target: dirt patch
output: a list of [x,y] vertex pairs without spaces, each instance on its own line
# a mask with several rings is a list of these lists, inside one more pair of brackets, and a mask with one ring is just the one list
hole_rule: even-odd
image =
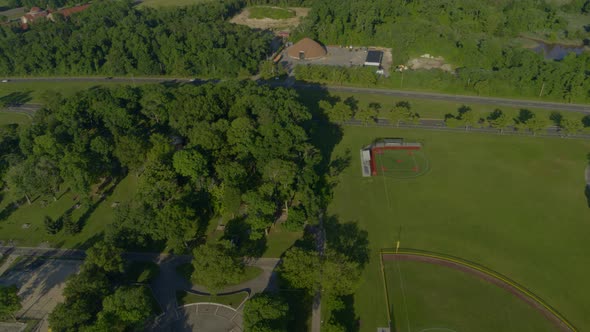
[[288,7],[286,8],[295,12],[295,17],[279,20],[267,18],[261,19],[254,19],[250,18],[250,12],[249,8],[246,8],[241,12],[230,20],[231,23],[248,26],[255,29],[259,29],[277,31],[290,31],[296,27],[301,23],[301,20],[307,16],[310,10],[309,8],[293,7]]
[[384,261],[393,261],[397,260],[404,261],[416,261],[423,262],[445,266],[468,273],[504,289],[520,299],[538,311],[551,322],[561,331],[568,332],[573,332],[561,319],[535,300],[523,293],[513,286],[497,278],[465,265],[437,258],[406,254],[383,254],[382,257]]
[[450,73],[455,72],[450,64],[446,63],[443,57],[435,57],[428,55],[424,55],[417,58],[410,59],[407,63],[408,69],[416,70],[423,69],[427,70],[434,69],[439,69]]

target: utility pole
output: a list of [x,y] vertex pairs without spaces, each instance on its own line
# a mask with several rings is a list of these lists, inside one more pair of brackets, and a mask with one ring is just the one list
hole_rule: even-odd
[[542,86],[539,96],[540,97],[541,97],[544,89],[545,83],[543,83]]

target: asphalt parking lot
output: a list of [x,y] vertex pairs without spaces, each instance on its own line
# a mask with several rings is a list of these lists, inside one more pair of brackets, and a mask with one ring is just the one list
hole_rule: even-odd
[[21,299],[22,309],[17,313],[17,317],[22,318],[29,318],[42,320],[39,331],[47,331],[48,327],[45,318],[63,298],[62,292],[67,278],[78,271],[82,261],[78,260],[52,259],[46,259],[37,257],[25,256],[19,256],[21,257],[13,262],[12,266],[3,273],[0,277],[0,284],[5,285],[16,285],[19,289],[18,294]]

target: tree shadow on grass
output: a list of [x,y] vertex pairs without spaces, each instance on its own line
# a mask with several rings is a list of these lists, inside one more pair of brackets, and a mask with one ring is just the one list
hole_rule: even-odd
[[549,118],[553,123],[554,125],[559,126],[560,126],[563,119],[563,115],[560,112],[554,111],[552,113],[551,111]]
[[8,219],[18,208],[18,203],[14,202],[10,203],[11,204],[6,205],[2,211],[0,211],[0,221],[3,221]]
[[95,234],[89,238],[77,244],[73,247],[75,249],[86,250],[90,248],[96,244],[97,243],[104,240],[104,232],[100,232]]
[[250,227],[245,220],[245,217],[238,217],[240,218],[235,218],[229,221],[226,225],[222,239],[231,241],[236,247],[240,256],[255,257],[261,257],[267,248],[266,237],[255,240],[250,239]]
[[584,190],[585,198],[586,196],[587,205],[590,209],[590,185],[586,185]]
[[0,97],[0,104],[2,104],[10,106],[19,106],[28,102],[32,100],[32,99],[31,95],[32,91],[27,91],[25,92],[13,92],[7,95]]
[[101,184],[100,189],[103,189],[109,185],[108,189],[101,194],[96,202],[92,203],[84,213],[78,218],[77,222],[81,231],[88,221],[90,217],[100,205],[102,203],[110,196],[112,195],[115,189],[120,182],[122,178],[117,178],[110,181],[112,182]]
[[517,124],[523,124],[527,122],[527,121],[531,119],[535,116],[534,113],[527,109],[520,109],[517,117],[514,119]]
[[354,295],[348,295],[338,298],[343,306],[337,310],[332,311],[330,319],[337,323],[344,328],[345,331],[351,332],[360,331],[360,320],[358,315],[356,315],[354,308]]
[[357,222],[352,222],[340,223],[337,216],[333,215],[325,218],[324,223],[324,227],[326,234],[326,246],[346,256],[352,261],[357,262],[362,269],[369,261],[369,247],[368,232],[359,228]]
[[343,137],[343,131],[340,125],[330,122],[327,116],[319,105],[320,101],[326,101],[333,104],[341,99],[333,96],[325,88],[320,85],[313,85],[313,88],[301,89],[298,90],[298,101],[307,107],[312,115],[312,119],[304,124],[304,126],[314,147],[318,150],[321,156],[321,161],[316,165],[315,170],[319,177],[314,189],[317,205],[321,209],[325,209],[329,203],[332,195],[332,190],[335,185],[327,175],[333,176],[337,174],[330,174],[333,168],[338,174],[345,169],[350,163],[346,154],[341,158],[334,160],[332,155],[335,147],[340,143]]

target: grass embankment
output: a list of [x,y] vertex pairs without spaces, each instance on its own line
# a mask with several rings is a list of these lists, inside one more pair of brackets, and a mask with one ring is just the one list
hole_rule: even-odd
[[395,331],[401,332],[412,331],[421,331],[437,327],[457,331],[477,331],[481,332],[510,331],[533,332],[554,331],[555,327],[537,311],[518,298],[495,285],[463,272],[447,267],[420,262],[402,261],[398,262],[385,262],[385,273],[387,277],[389,296],[394,313]]
[[177,291],[176,295],[177,299],[178,305],[184,305],[194,303],[200,303],[205,302],[216,303],[226,305],[237,309],[240,304],[248,297],[248,292],[241,292],[232,294],[215,296],[203,295],[196,294],[183,291]]
[[[193,284],[200,284],[199,280],[193,278],[194,266],[190,263],[178,265],[176,269],[177,273]],[[244,273],[239,280],[235,283],[236,285],[253,279],[259,276],[263,272],[260,268],[252,266],[246,266]],[[232,285],[226,285],[229,286],[234,286]]]
[[[587,238],[590,233],[590,210],[584,192],[585,184],[584,175],[590,145],[590,141],[553,138],[522,137],[468,133],[452,133],[421,130],[345,127],[343,138],[333,153],[333,157],[345,155],[347,150],[351,151],[351,162],[341,175],[328,213],[336,215],[343,221],[358,221],[360,227],[368,231],[372,257],[363,274],[363,281],[355,296],[355,309],[362,322],[361,331],[374,331],[379,326],[386,326],[387,320],[385,306],[378,260],[378,249],[395,247],[396,241],[401,238],[401,246],[449,254],[478,263],[503,274],[523,285],[549,303],[581,330],[590,329],[590,305],[584,294],[590,294],[590,286],[587,282],[590,266],[585,264],[587,253]],[[382,178],[362,178],[357,150],[379,137],[402,137],[409,141],[419,140],[424,142],[424,150],[430,162],[430,173],[420,177],[406,180]],[[456,316],[464,316],[463,312],[456,312]],[[488,301],[484,296],[477,301]]]
[[248,8],[249,12],[249,19],[263,19],[267,18],[276,20],[287,19],[295,17],[296,15],[295,11],[289,9],[276,7],[260,6],[252,7]]
[[[47,240],[52,246],[69,248],[78,247],[86,248],[90,246],[101,237],[106,226],[114,220],[116,205],[132,199],[136,191],[137,185],[137,176],[129,175],[114,187],[111,195],[106,195],[105,199],[100,202],[97,196],[93,201],[95,205],[93,210],[86,207],[74,208],[78,203],[70,192],[59,193],[57,202],[50,198],[39,198],[33,201],[31,205],[21,202],[20,206],[15,208],[15,198],[10,196],[9,192],[4,192],[4,196],[0,203],[0,240],[15,240],[19,246],[35,246]],[[60,218],[68,210],[72,210],[72,219],[77,220],[83,224],[81,232],[73,235],[66,234],[63,230],[55,235],[47,234],[43,222],[45,215],[55,219]]]

